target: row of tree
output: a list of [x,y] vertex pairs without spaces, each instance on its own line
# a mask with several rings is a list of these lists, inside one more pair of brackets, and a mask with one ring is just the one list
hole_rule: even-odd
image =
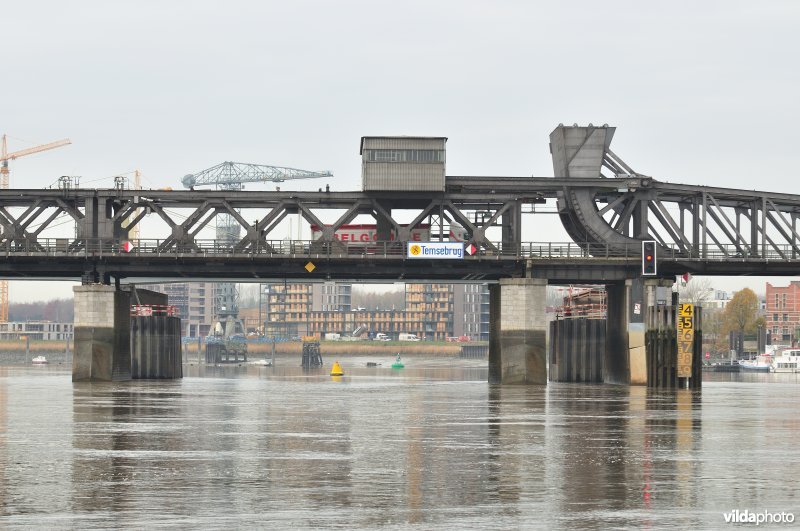
[[[719,353],[727,352],[730,348],[729,336],[731,332],[753,335],[757,333],[758,328],[765,326],[765,318],[759,314],[759,302],[758,297],[754,291],[748,287],[736,292],[723,309],[703,308],[703,339]],[[709,300],[714,291],[708,278],[694,278],[685,284],[679,284],[678,289],[680,301],[684,303],[690,303],[702,306]]]
[[9,303],[9,321],[15,322],[36,321],[71,322],[74,320],[74,305],[72,299],[52,299],[54,300],[22,303]]
[[[362,307],[370,310],[381,309],[388,309],[403,310],[405,307],[405,291],[402,289],[392,289],[388,291],[378,292],[366,287],[354,286],[351,293],[351,308],[357,308]],[[241,284],[238,286],[239,292],[239,306],[242,308],[254,308],[258,307],[259,301],[259,284]]]

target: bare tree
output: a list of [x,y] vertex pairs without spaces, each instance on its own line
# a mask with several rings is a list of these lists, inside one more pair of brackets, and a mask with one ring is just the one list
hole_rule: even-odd
[[24,303],[11,303],[9,306],[9,321],[19,321],[40,320],[58,322],[72,322],[74,318],[74,305],[72,299],[54,299],[47,301],[43,301]]
[[370,310],[374,310],[379,308],[385,310],[405,310],[405,291],[395,289],[383,292],[369,291],[360,286],[353,288],[352,293],[351,304],[353,308],[362,307]]
[[546,286],[546,305],[555,308],[560,307],[564,305],[564,292],[563,288],[554,286]]
[[259,301],[259,294],[260,284],[238,284],[237,287],[239,295],[239,308],[254,308],[258,307]]
[[680,281],[677,283],[680,303],[689,303],[702,306],[703,302],[710,300],[714,292],[710,277],[692,277],[688,282],[684,284]]

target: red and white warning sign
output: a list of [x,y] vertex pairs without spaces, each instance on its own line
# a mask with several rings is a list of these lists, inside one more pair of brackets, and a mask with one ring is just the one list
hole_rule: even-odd
[[465,250],[466,254],[470,255],[470,256],[474,255],[477,251],[478,250],[476,246],[474,244],[470,243],[466,245]]
[[134,247],[134,245],[129,241],[125,241],[121,246],[122,251],[126,252],[126,253],[131,251]]

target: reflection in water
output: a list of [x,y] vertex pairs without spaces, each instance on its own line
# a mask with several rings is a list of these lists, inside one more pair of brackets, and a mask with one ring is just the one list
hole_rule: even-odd
[[[643,441],[643,503],[648,512],[648,523],[654,527],[666,516],[663,510],[655,511],[651,509],[663,507],[690,507],[698,505],[698,461],[695,457],[698,453],[702,438],[699,410],[701,406],[701,392],[689,390],[649,390],[643,390],[646,405]],[[691,524],[702,526],[702,521],[691,519]]]
[[518,506],[524,495],[524,484],[528,481],[541,484],[546,470],[545,413],[547,388],[543,386],[490,386],[488,400],[488,441],[490,451],[488,457],[489,470],[487,488],[489,498],[503,507],[503,515],[516,519],[521,515]]
[[12,369],[0,374],[0,499],[4,525],[89,528],[173,526],[180,527],[322,527],[523,528],[717,528],[724,525],[722,513],[734,509],[799,511],[795,479],[800,471],[797,406],[800,386],[795,381],[707,382],[702,391],[655,392],[639,387],[563,384],[538,387],[486,385],[486,368],[473,361],[408,359],[407,370],[365,368],[363,363],[344,359],[345,377],[333,380],[325,369],[307,372],[288,364],[272,368],[252,367],[190,368],[184,381],[72,384],[67,371]]
[[[7,411],[7,385],[0,384],[0,464],[9,461],[7,442],[8,434]],[[11,501],[9,498],[7,478],[5,474],[5,467],[0,465],[0,514],[8,514]],[[8,369],[5,367],[0,367],[0,382],[4,382],[8,377]]]

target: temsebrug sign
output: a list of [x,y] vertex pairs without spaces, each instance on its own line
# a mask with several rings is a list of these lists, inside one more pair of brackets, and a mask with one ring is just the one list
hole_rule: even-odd
[[418,259],[463,259],[464,255],[464,244],[461,242],[409,242],[407,248],[407,258]]

